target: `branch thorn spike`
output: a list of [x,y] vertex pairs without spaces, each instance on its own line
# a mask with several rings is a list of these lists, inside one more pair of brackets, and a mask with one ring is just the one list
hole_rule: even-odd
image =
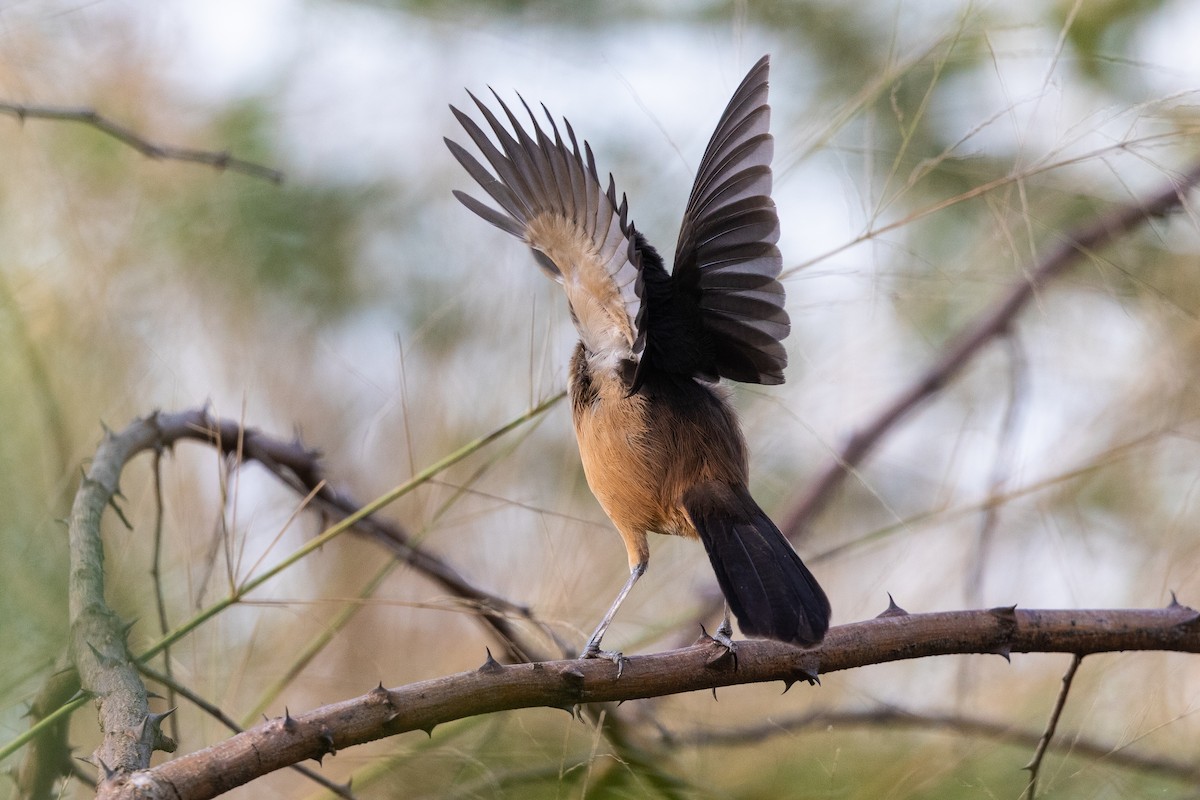
[[889,603],[887,608],[875,618],[884,618],[900,616],[907,616],[909,612],[895,603],[894,598],[889,591],[888,596]]
[[489,648],[486,648],[486,661],[476,670],[481,673],[488,674],[495,673],[502,670],[503,668],[494,658]]
[[323,725],[318,734],[318,739],[325,748],[325,753],[332,755],[336,755],[336,750],[333,736],[331,731]]

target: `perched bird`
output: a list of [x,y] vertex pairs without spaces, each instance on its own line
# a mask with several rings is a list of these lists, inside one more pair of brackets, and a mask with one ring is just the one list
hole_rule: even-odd
[[702,159],[683,218],[672,273],[629,218],[625,196],[619,201],[612,176],[602,185],[589,144],[580,145],[570,124],[562,120],[567,140],[544,105],[549,133],[522,99],[529,121],[528,130],[493,91],[508,127],[477,97],[470,95],[495,139],[457,107],[451,110],[492,171],[456,142],[445,139],[451,153],[499,208],[456,190],[453,194],[472,212],[527,243],[542,270],[563,287],[580,339],[569,366],[569,391],[574,426],[587,483],[625,542],[631,574],[580,655],[621,659],[620,654],[599,649],[602,637],[622,602],[648,567],[648,531],[701,539],[728,604],[719,639],[731,647],[728,607],[745,635],[807,645],[819,642],[827,631],[830,607],[825,594],[785,538],[749,494],[746,444],[720,379],[763,384],[782,384],[787,358],[781,341],[791,331],[780,281],[779,222],[771,193],[773,140],[769,132],[768,57],[764,56],[747,74],[724,111]]

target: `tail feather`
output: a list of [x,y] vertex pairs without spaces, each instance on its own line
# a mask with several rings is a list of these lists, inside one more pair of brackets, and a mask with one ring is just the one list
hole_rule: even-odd
[[816,580],[769,517],[760,509],[745,489],[721,484],[707,484],[690,490],[684,498],[684,505],[707,551],[719,584],[745,635],[807,645],[821,641],[828,627],[830,612],[828,599]]

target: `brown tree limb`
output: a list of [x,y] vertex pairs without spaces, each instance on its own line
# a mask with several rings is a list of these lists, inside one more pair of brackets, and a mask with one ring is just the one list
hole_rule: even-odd
[[37,119],[76,122],[90,127],[115,139],[149,158],[157,160],[172,160],[202,164],[220,170],[227,170],[279,184],[285,179],[282,172],[256,163],[233,157],[227,152],[217,152],[153,143],[132,130],[109,119],[93,109],[19,104],[0,101],[0,113],[7,114],[22,122],[28,119]]
[[849,437],[845,443],[823,467],[796,504],[784,516],[779,526],[786,536],[795,539],[819,512],[845,479],[866,457],[874,447],[901,419],[947,384],[990,342],[1007,331],[1016,317],[1039,290],[1085,256],[1111,243],[1152,217],[1165,215],[1184,204],[1186,194],[1200,182],[1200,164],[1195,164],[1153,195],[1117,208],[1088,225],[1062,236],[1057,245],[1037,263],[1023,272],[1024,278],[989,310],[948,342],[939,358],[872,419]]
[[478,669],[388,690],[380,686],[364,695],[293,717],[276,718],[210,747],[150,769],[121,777],[107,797],[194,800],[213,797],[268,773],[311,758],[319,760],[344,748],[409,731],[432,731],[436,725],[469,716],[528,707],[573,708],[581,704],[631,700],[747,683],[783,681],[785,686],[823,674],[897,660],[966,653],[1057,652],[1078,654],[1139,650],[1169,650],[1200,654],[1200,612],[1174,603],[1163,610],[1019,610],[1011,608],[920,614],[900,613],[833,628],[821,645],[808,651],[768,640],[739,642],[736,668],[723,647],[706,642],[677,650],[629,658],[618,680],[613,663],[597,660],[575,660],[502,666],[490,658]]
[[[244,729],[220,708],[203,697],[177,681],[167,672],[159,672],[148,665],[139,663],[137,668],[146,677],[170,689],[173,693],[183,697],[210,716],[219,721],[234,733],[241,733]],[[337,783],[321,775],[305,765],[295,764],[291,768],[329,791],[333,794],[346,800],[355,800],[348,787]]]

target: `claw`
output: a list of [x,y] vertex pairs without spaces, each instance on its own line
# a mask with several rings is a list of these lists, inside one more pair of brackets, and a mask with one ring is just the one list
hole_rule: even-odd
[[622,676],[624,665],[629,661],[621,652],[617,651],[603,650],[599,648],[598,642],[589,642],[587,646],[578,658],[585,659],[603,659],[611,661],[617,666],[617,676],[618,680]]
[[701,629],[705,637],[710,641],[724,649],[725,653],[710,660],[710,665],[728,658],[732,660],[733,667],[736,672],[738,665],[737,652],[738,648],[732,637],[733,630],[727,608],[722,621],[716,630],[710,635],[702,624]]

